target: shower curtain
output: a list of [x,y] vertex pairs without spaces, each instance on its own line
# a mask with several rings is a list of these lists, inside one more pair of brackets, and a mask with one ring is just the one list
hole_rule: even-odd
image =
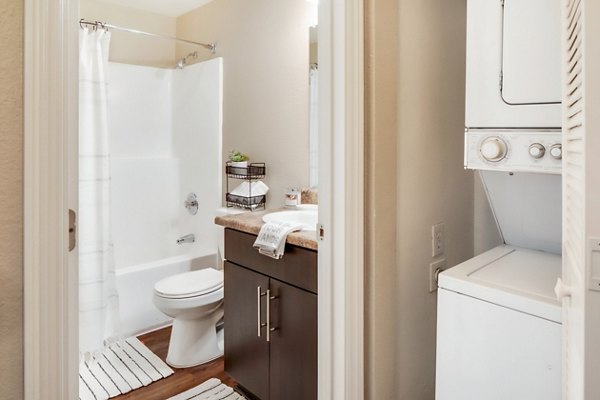
[[80,354],[86,356],[98,354],[115,339],[118,331],[118,297],[116,287],[114,257],[110,226],[110,173],[109,169],[107,75],[110,33],[102,29],[82,29],[80,34],[79,97],[79,282],[79,326]]

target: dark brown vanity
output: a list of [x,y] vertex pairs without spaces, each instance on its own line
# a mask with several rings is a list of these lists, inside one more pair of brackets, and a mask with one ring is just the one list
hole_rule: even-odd
[[255,234],[227,228],[225,232],[225,370],[250,396],[262,400],[308,400],[317,399],[317,250],[286,243],[284,258],[276,260],[260,254],[252,246],[256,238]]

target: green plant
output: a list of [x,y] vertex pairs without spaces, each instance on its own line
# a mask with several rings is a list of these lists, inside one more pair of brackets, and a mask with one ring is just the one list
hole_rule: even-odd
[[246,154],[242,153],[239,151],[235,150],[231,150],[229,154],[229,160],[233,162],[240,162],[247,161],[250,159],[249,158]]

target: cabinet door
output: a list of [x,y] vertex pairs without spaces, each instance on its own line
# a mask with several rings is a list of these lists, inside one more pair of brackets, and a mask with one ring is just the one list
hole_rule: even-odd
[[275,329],[271,334],[271,342],[270,369],[271,373],[270,384],[271,400],[308,400],[317,399],[317,295],[273,279],[270,280],[271,295],[276,298],[270,301],[271,327]]
[[[269,400],[269,344],[266,340],[265,333],[265,328],[261,328],[261,337],[258,336],[258,324],[266,321],[266,296],[257,297],[258,287],[264,293],[269,285],[269,278],[229,262],[225,262],[224,270],[225,290],[225,306],[224,310],[225,326],[225,371],[237,382],[243,387],[262,400]],[[258,304],[261,304],[261,322],[258,321]]]

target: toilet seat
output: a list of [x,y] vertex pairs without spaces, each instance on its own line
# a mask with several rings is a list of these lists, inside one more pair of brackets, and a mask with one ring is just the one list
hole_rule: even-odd
[[156,283],[154,289],[155,294],[160,297],[172,299],[182,299],[207,295],[223,288],[223,272],[210,268],[200,270],[187,272],[168,277]]

